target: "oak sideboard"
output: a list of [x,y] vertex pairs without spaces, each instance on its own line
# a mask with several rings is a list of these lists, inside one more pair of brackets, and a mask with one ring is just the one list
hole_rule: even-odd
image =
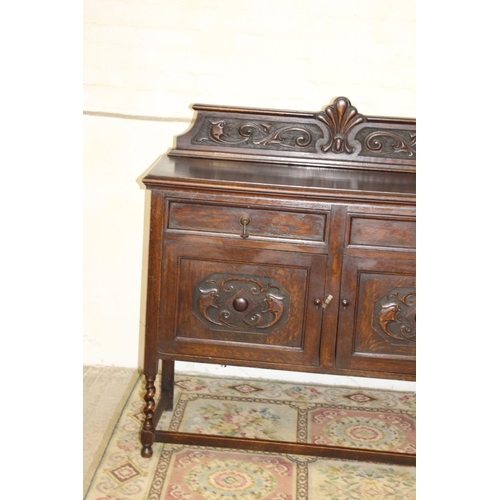
[[[201,435],[155,429],[162,412],[172,408],[175,360],[217,364],[415,381],[416,333],[416,180],[416,123],[414,119],[364,116],[344,97],[339,97],[319,112],[307,112],[201,105],[193,105],[196,115],[188,131],[178,136],[172,149],[160,158],[143,179],[151,197],[144,374],[146,379],[145,418],[141,434],[142,456],[150,458],[154,441],[306,454],[414,465],[415,455],[316,445]],[[156,385],[161,389],[159,401],[155,403]],[[161,361],[161,381],[156,382]]]

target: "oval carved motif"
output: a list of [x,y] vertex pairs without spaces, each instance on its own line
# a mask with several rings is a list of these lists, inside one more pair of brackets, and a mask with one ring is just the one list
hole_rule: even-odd
[[289,303],[289,294],[272,279],[265,277],[231,276],[220,274],[213,274],[195,287],[193,295],[193,311],[198,318],[211,328],[217,327],[236,331],[241,330],[252,332],[261,332],[272,329],[279,323],[286,320]]

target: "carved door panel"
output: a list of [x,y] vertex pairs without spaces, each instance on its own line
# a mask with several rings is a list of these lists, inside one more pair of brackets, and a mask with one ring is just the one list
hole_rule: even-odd
[[416,297],[415,260],[406,258],[399,259],[395,254],[392,259],[376,258],[344,257],[340,302],[336,363],[339,368],[362,370],[374,372],[415,375],[416,339]]
[[202,362],[207,359],[230,362],[234,360],[270,363],[276,366],[284,364],[317,366],[318,362],[321,318],[322,312],[314,301],[323,297],[326,256],[301,253],[269,251],[231,246],[188,245],[179,241],[169,243],[168,259],[163,273],[162,286],[162,308],[159,344],[159,352],[196,357]]

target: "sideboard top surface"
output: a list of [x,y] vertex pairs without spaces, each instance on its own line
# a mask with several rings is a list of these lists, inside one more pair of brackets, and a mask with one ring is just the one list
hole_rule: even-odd
[[279,193],[301,198],[329,199],[333,198],[382,199],[411,203],[415,201],[416,189],[415,175],[410,173],[335,169],[330,168],[223,160],[180,157],[171,157],[163,154],[142,181],[150,188],[185,188],[190,189],[203,188],[211,190],[234,192],[244,192],[256,194],[268,194]]

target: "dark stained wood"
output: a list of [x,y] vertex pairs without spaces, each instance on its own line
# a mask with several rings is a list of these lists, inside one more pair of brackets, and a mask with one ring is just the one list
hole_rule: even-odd
[[[337,368],[350,368],[362,371],[367,370],[393,373],[396,379],[398,373],[411,373],[415,370],[416,338],[412,335],[413,329],[412,303],[416,293],[415,266],[414,260],[397,260],[397,255],[392,253],[388,259],[383,253],[377,259],[345,256],[343,265],[341,293],[341,306],[339,310],[339,332],[336,359]],[[409,301],[410,306],[405,306],[404,301]]]
[[[325,236],[327,214],[311,213],[257,209],[247,206],[216,205],[180,202],[171,202],[167,228],[173,230],[187,230],[205,233],[217,233],[247,237],[270,237],[286,239],[324,242]],[[245,235],[243,230],[242,217],[247,219]]]
[[214,152],[219,158],[238,159],[254,158],[259,161],[266,161],[331,167],[340,162],[348,169],[414,171],[416,154],[416,122],[408,119],[368,117],[363,115],[344,97],[339,97],[323,111],[316,113],[297,112],[263,109],[251,109],[194,104],[193,108],[197,113],[195,122],[188,132],[177,138],[176,145],[170,154],[174,156],[205,157],[215,157]]
[[385,452],[351,448],[302,443],[284,442],[267,440],[240,438],[165,431],[156,431],[155,436],[157,441],[174,444],[182,444],[198,446],[207,446],[234,449],[241,449],[265,452],[271,452],[283,454],[305,455],[350,460],[360,460],[370,462],[409,466],[416,466],[416,458],[415,454]]
[[196,191],[200,188],[207,192],[293,197],[303,200],[307,199],[322,200],[371,201],[392,202],[414,204],[416,197],[416,187],[415,174],[411,173],[353,170],[343,169],[342,163],[333,168],[265,163],[255,163],[248,161],[234,161],[192,158],[180,158],[162,155],[142,181],[150,188],[172,188]]
[[155,400],[154,398],[156,391],[154,383],[156,378],[150,376],[146,376],[146,391],[144,396],[145,406],[143,411],[145,417],[141,434],[141,439],[143,446],[141,454],[144,458],[148,458],[152,456],[152,445],[154,441],[154,433],[155,425],[154,420],[155,416],[154,412],[155,408]]
[[[154,440],[159,441],[306,454],[414,465],[415,456],[294,443],[283,443],[155,431],[161,412],[172,407],[175,360],[345,375],[414,380],[416,345],[415,230],[415,201],[416,136],[414,120],[364,116],[344,97],[317,113],[194,105],[197,115],[191,129],[177,138],[175,147],[157,161],[142,181],[152,193],[144,373],[146,377],[145,421],[141,435],[143,457],[150,457]],[[161,397],[156,409],[152,395],[160,360],[162,364]]]
[[[173,410],[174,384],[174,380],[175,376],[174,371],[174,361],[162,359],[162,370],[161,374],[162,380],[161,386],[162,390],[162,395],[166,401],[166,405],[165,410]],[[159,409],[158,409],[158,412],[164,411]]]
[[[174,352],[181,354],[232,359],[266,361],[274,365],[278,356],[280,365],[317,365],[322,312],[314,303],[314,299],[322,299],[324,295],[324,278],[326,271],[326,256],[313,254],[256,250],[229,243],[195,246],[167,239],[169,252],[165,261],[162,287],[165,291],[161,314],[158,350],[160,354]],[[232,302],[242,296],[252,304],[246,312],[235,311]],[[270,312],[261,312],[269,307]]]
[[407,248],[412,249],[416,249],[416,222],[415,218],[410,219],[401,217],[384,217],[379,215],[351,214],[349,220],[349,230],[348,245],[373,246],[387,248],[391,247],[401,249]]

